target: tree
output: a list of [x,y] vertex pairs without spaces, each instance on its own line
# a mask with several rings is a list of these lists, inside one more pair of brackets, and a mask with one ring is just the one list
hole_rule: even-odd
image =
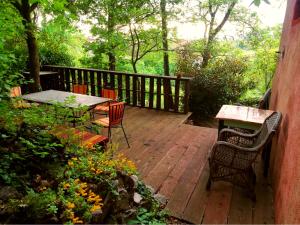
[[32,91],[38,91],[41,89],[40,84],[40,78],[39,74],[40,70],[39,56],[38,49],[38,45],[35,33],[36,31],[36,26],[32,18],[34,10],[38,7],[39,2],[34,2],[32,3],[28,0],[24,0],[20,1],[16,0],[12,0],[11,3],[17,10],[23,19],[23,24],[25,28],[26,40],[28,50],[29,60],[29,65],[30,75],[32,79],[33,77],[34,82],[32,86]]
[[130,33],[131,45],[131,62],[134,73],[138,73],[137,68],[137,64],[143,57],[149,53],[154,51],[159,45],[159,40],[160,32],[156,29],[155,28],[149,29],[145,29],[144,30],[143,25],[134,24],[130,24],[129,29]]
[[37,18],[37,8],[42,7],[49,12],[57,12],[61,13],[64,12],[63,10],[67,4],[67,0],[58,0],[50,2],[43,0],[4,0],[4,2],[13,6],[21,17],[22,19],[22,23],[25,29],[25,38],[27,46],[28,52],[29,67],[30,73],[30,78],[34,81],[30,88],[32,92],[33,91],[38,91],[41,89],[40,82],[40,78],[39,74],[40,70],[39,51],[37,37],[36,38],[37,30],[36,22]]
[[126,50],[126,40],[124,32],[127,28],[132,18],[139,16],[145,4],[149,2],[149,0],[144,0],[140,1],[136,0],[105,0],[101,1],[95,0],[82,0],[77,2],[77,6],[79,10],[79,12],[87,17],[86,21],[92,25],[91,33],[95,36],[95,40],[93,41],[96,45],[92,44],[94,47],[94,53],[99,55],[101,58],[100,54],[105,54],[108,59],[108,70],[116,70],[117,56],[123,55]]

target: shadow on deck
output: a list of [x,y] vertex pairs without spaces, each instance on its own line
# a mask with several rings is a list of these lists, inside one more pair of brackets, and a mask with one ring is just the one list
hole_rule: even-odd
[[167,208],[171,213],[172,216],[191,223],[230,223],[249,224],[274,223],[272,195],[272,192],[266,178],[263,177],[261,163],[257,162],[255,166],[257,177],[256,193],[257,197],[256,203],[252,202],[245,192],[227,183],[219,182],[213,183],[211,191],[207,192],[205,188],[208,177],[209,171],[207,160],[210,150],[217,137],[217,129],[188,125],[183,123],[189,115],[185,115],[139,108],[127,107],[125,113],[124,120],[124,124],[131,148],[128,149],[120,129],[113,130],[113,142],[120,142],[119,150],[136,163],[139,172],[145,183],[153,187],[155,191],[162,194],[168,198]]

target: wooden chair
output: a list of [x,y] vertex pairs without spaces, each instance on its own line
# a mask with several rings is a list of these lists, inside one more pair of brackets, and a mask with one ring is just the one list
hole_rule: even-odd
[[20,86],[16,86],[16,87],[11,88],[10,93],[10,97],[20,97],[22,95],[21,88]]
[[256,180],[256,176],[252,166],[258,156],[266,145],[271,141],[273,136],[278,128],[281,120],[281,112],[273,112],[265,121],[259,130],[252,134],[241,133],[232,129],[223,129],[220,133],[218,141],[214,145],[209,160],[210,173],[207,185],[207,189],[210,189],[211,183],[213,181],[217,181],[221,180],[230,182],[234,184],[248,189],[252,195],[253,199],[255,199],[255,195],[254,188]]
[[82,94],[87,94],[87,85],[81,84],[74,84],[72,87],[72,91],[73,93]]
[[[109,111],[109,103],[102,103],[104,104],[97,105],[93,110],[93,112],[94,114],[107,115]],[[117,102],[117,95],[115,90],[111,89],[102,89],[101,93],[101,97],[109,98],[112,99],[112,102]]]
[[119,102],[115,103],[110,103],[109,106],[109,110],[108,117],[101,118],[94,121],[92,123],[99,125],[103,127],[108,128],[108,136],[111,141],[111,129],[114,128],[122,128],[124,136],[126,140],[128,146],[130,149],[130,147],[124,128],[122,123],[124,114],[125,107],[125,103],[123,102]]
[[66,139],[71,139],[72,141],[80,146],[84,147],[89,149],[94,147],[96,145],[100,145],[104,147],[105,147],[108,142],[108,137],[102,135],[96,134],[83,130],[79,130],[79,129],[62,126],[58,126],[50,132],[59,139],[61,140]]
[[[30,108],[31,106],[31,104],[26,101],[23,101],[25,100],[18,98],[22,96],[21,88],[20,86],[16,86],[16,87],[11,88],[10,93],[11,101],[14,108],[19,109]],[[34,105],[38,105],[37,103]]]

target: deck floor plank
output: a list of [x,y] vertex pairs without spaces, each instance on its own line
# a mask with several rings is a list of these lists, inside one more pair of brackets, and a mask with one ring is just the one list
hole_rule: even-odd
[[[209,174],[208,160],[209,152],[216,139],[217,133],[216,129],[202,127],[183,124],[189,115],[131,107],[126,108],[124,119],[124,125],[131,147],[128,148],[121,129],[113,129],[113,143],[119,143],[119,152],[123,153],[130,159],[136,163],[141,178],[149,185],[154,187],[155,191],[167,197],[168,201],[167,207],[173,216],[191,223],[274,223],[272,192],[267,180],[263,177],[261,166],[255,166],[258,176],[256,188],[257,200],[254,204],[243,191],[225,182],[213,182],[210,192],[206,190],[206,184]],[[102,132],[107,132],[107,129],[103,129]]]

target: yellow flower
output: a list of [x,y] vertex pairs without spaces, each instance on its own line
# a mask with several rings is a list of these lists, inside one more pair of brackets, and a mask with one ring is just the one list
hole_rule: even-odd
[[90,211],[93,212],[94,212],[101,209],[102,204],[97,204],[93,205],[93,206]]
[[77,224],[82,224],[83,223],[82,219],[81,221],[79,217],[76,217],[72,219],[72,223]]
[[72,209],[75,208],[75,204],[71,202],[68,202],[66,205],[68,209]]
[[68,165],[71,167],[75,165],[74,164],[72,161],[68,161]]
[[71,158],[73,161],[77,161],[79,159],[77,157],[73,157]]
[[65,189],[66,189],[70,188],[70,184],[69,183],[65,183],[63,187]]

